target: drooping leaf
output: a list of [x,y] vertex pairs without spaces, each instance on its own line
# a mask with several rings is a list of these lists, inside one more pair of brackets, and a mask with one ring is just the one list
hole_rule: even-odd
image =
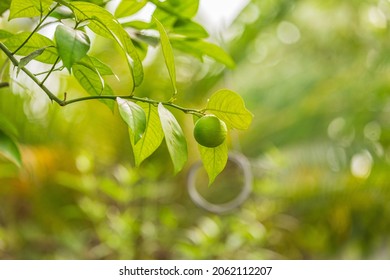
[[209,186],[213,183],[218,174],[222,172],[226,165],[228,158],[228,150],[227,146],[226,141],[218,146],[214,148],[210,148],[199,145],[198,146],[203,164],[204,167],[208,175],[209,179]]
[[[188,0],[184,1],[178,0],[165,0],[167,1],[152,0],[151,2],[155,4],[157,6],[157,10],[160,10],[171,15],[182,18],[191,18],[195,16],[198,10],[199,6],[199,0]],[[160,20],[160,19],[157,15],[156,17]]]
[[63,64],[70,72],[72,65],[82,59],[86,55],[89,50],[90,46],[90,41],[86,33],[80,30],[76,30],[70,27],[63,25],[58,25],[55,32],[55,38],[57,45],[58,54],[62,60]]
[[11,2],[10,9],[9,20],[16,18],[29,17],[41,16],[42,15],[49,11],[49,8],[53,2],[52,0],[27,0],[29,1],[23,0],[12,0]]
[[[82,87],[86,90],[88,94],[96,96],[97,95],[107,95],[112,96],[114,95],[113,91],[110,86],[106,84],[102,76],[103,75],[99,70],[101,70],[105,74],[107,74],[107,69],[100,64],[97,59],[95,60],[90,57],[86,56],[80,61],[74,64],[72,68],[73,75],[77,80]],[[109,107],[112,112],[114,109],[115,101],[112,99],[99,99],[99,101],[103,103]],[[98,67],[95,67],[95,62]]]
[[138,143],[145,131],[146,125],[146,116],[144,110],[140,106],[133,102],[117,97],[117,102],[120,114],[123,120],[126,122],[129,127],[131,136],[134,136],[133,141],[134,145]]
[[18,147],[12,138],[10,137],[1,130],[0,131],[0,154],[2,155],[11,161],[19,167],[22,165],[22,160],[20,152]]
[[[57,59],[58,55],[55,46],[54,42],[48,38],[38,33],[34,33],[25,45],[16,53],[17,55],[26,56],[40,49],[45,49],[42,54],[35,58],[36,60],[41,62],[50,64],[54,64]],[[29,32],[21,32],[10,37],[3,43],[11,52],[15,52],[16,49],[27,39],[30,34]]]
[[127,21],[129,22],[125,22],[121,25],[124,27],[129,27],[141,30],[146,29],[150,29],[152,27],[152,23],[151,22],[137,21]]
[[160,103],[158,106],[158,111],[160,118],[162,127],[170,156],[174,166],[174,170],[175,174],[180,171],[183,167],[187,160],[187,143],[183,132],[179,124],[173,114]]
[[173,33],[185,36],[186,38],[197,39],[206,38],[210,35],[208,33],[204,28],[204,27],[197,23],[189,19],[179,19],[174,23],[173,28]]
[[146,5],[148,1],[146,0],[123,0],[118,6],[115,12],[115,16],[118,18],[127,17],[132,15],[136,13],[140,10]]
[[245,130],[249,127],[251,123],[253,118],[253,114],[245,107],[245,103],[240,95],[230,90],[223,89],[214,93],[210,98],[207,105],[206,110],[214,114],[219,118],[225,122],[228,127],[233,128]]
[[153,19],[157,26],[157,28],[160,34],[160,37],[161,45],[165,61],[169,74],[174,92],[175,95],[177,93],[176,80],[176,73],[174,59],[172,48],[169,39],[168,35],[163,25],[155,18],[153,18]]
[[128,33],[124,29],[115,17],[102,7],[89,3],[78,1],[69,3],[69,6],[74,12],[76,16],[79,20],[85,20],[89,22],[88,27],[97,34],[107,38],[112,39],[117,42],[125,54],[128,62],[130,71],[133,76],[135,86],[139,86],[142,82],[144,76],[142,63],[131,39]]
[[102,94],[105,83],[101,75],[94,69],[92,69],[81,64],[77,63],[73,65],[72,69],[74,77],[77,79],[80,84],[90,95],[94,95],[94,96]]
[[234,68],[235,64],[232,58],[220,47],[212,43],[200,40],[189,40],[178,39],[174,40],[170,40],[173,47],[179,50],[193,55],[196,57],[201,57],[205,55],[212,58],[217,61],[225,65],[230,68]]
[[24,57],[19,61],[17,73],[19,73],[21,69],[22,68],[26,66],[29,62],[42,54],[46,48],[42,48],[33,52],[27,56]]
[[140,105],[145,112],[146,118],[146,126],[144,134],[140,141],[136,145],[133,140],[134,138],[130,131],[130,139],[133,149],[134,156],[135,160],[135,165],[138,166],[156,150],[160,146],[164,136],[158,112],[156,107],[150,104],[142,104]]

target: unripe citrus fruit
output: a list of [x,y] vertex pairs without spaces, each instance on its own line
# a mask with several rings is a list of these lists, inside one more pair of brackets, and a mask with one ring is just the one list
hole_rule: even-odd
[[197,120],[195,124],[194,131],[194,136],[196,140],[200,145],[211,148],[216,147],[222,144],[226,137],[227,133],[227,129],[226,124],[214,115],[207,115]]

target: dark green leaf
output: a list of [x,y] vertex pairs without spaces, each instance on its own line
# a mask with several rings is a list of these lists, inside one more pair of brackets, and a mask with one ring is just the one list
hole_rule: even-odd
[[134,135],[133,143],[136,144],[138,143],[145,131],[146,125],[146,117],[145,113],[141,107],[133,102],[117,97],[117,102],[120,114],[122,118],[127,124],[130,130],[130,135]]
[[58,25],[55,32],[55,38],[57,45],[58,54],[62,60],[63,64],[70,72],[72,65],[82,59],[87,53],[90,47],[90,41],[87,35],[83,31],[74,29],[64,25]]
[[17,72],[18,73],[20,72],[21,68],[25,67],[29,62],[42,54],[46,48],[41,48],[43,49],[39,49],[33,52],[27,56],[22,58],[19,62]]
[[8,159],[14,163],[19,167],[22,165],[22,161],[21,156],[19,149],[13,139],[11,138],[1,130],[0,131],[0,154],[1,154]]
[[175,174],[180,171],[183,167],[187,160],[187,143],[183,132],[179,124],[176,119],[168,109],[167,109],[160,103],[158,106],[158,111],[161,123],[169,153],[174,166],[174,170]]
[[[54,64],[56,62],[58,55],[55,46],[54,42],[48,38],[35,32],[25,45],[16,53],[17,55],[26,56],[40,49],[45,49],[43,53],[40,56],[36,57],[36,60],[42,62],[50,64]],[[16,34],[6,40],[4,44],[12,53],[27,39],[30,34],[29,32],[22,32],[17,34]]]
[[157,28],[160,34],[160,37],[161,45],[165,61],[169,74],[174,92],[175,95],[177,93],[176,80],[176,72],[175,68],[174,59],[172,48],[167,34],[163,25],[155,18],[153,18],[153,19],[157,26]]

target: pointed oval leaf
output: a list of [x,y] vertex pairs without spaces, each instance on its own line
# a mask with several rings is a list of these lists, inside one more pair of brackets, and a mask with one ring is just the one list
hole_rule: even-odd
[[89,22],[88,27],[97,34],[116,41],[125,54],[131,73],[133,77],[135,86],[139,86],[142,82],[144,76],[142,62],[129,35],[118,21],[113,15],[103,8],[94,4],[80,1],[75,1],[68,4],[75,14],[76,17],[80,20],[85,20]]
[[169,153],[174,166],[174,170],[175,174],[179,172],[183,167],[187,160],[187,143],[183,132],[179,124],[173,114],[160,103],[159,102],[158,108],[158,112],[160,117],[161,123]]
[[194,40],[172,39],[171,42],[173,47],[179,50],[192,55],[198,58],[202,58],[204,56],[208,56],[230,68],[235,68],[235,63],[229,54],[228,54],[220,47],[212,43],[201,40]]
[[1,130],[0,131],[0,154],[1,154],[19,167],[22,165],[22,161],[21,156],[19,149],[14,141],[6,134]]
[[[54,64],[57,59],[58,55],[55,46],[54,42],[48,38],[38,33],[34,33],[28,41],[16,54],[18,55],[27,56],[35,51],[40,49],[45,48],[44,52],[35,59],[41,62],[50,64]],[[30,36],[30,32],[21,32],[10,37],[3,43],[11,52],[15,52],[24,41]]]
[[210,98],[207,105],[206,110],[212,113],[225,122],[228,127],[233,128],[244,130],[249,128],[253,118],[253,114],[246,108],[243,100],[241,96],[234,92],[226,89],[222,89],[214,93]]
[[53,2],[52,0],[28,0],[30,1],[22,0],[11,0],[9,20],[16,18],[29,17],[41,16],[43,14],[47,11]]
[[21,69],[22,68],[26,66],[29,62],[42,54],[46,48],[42,48],[33,52],[27,56],[24,57],[19,61],[17,73],[19,73]]
[[122,118],[127,124],[130,130],[130,134],[133,135],[133,139],[134,145],[138,143],[145,131],[146,125],[146,117],[145,113],[141,107],[133,102],[117,97],[117,102],[120,114]]
[[77,63],[73,65],[72,69],[74,77],[75,77],[83,88],[91,95],[101,95],[104,87],[104,81],[100,74],[94,69],[92,69],[81,64]]
[[205,30],[203,26],[189,19],[178,19],[173,26],[173,32],[176,34],[183,35],[187,38],[197,38],[195,39],[205,38],[209,37],[209,33]]
[[155,18],[153,18],[153,19],[157,26],[157,28],[160,34],[160,37],[161,45],[165,61],[169,74],[175,95],[177,93],[176,80],[176,72],[175,68],[174,57],[172,49],[168,35],[163,25]]
[[127,17],[132,15],[136,13],[140,10],[147,4],[147,0],[122,0],[115,12],[115,16],[118,18]]
[[145,112],[146,116],[146,126],[145,131],[142,138],[135,144],[133,140],[135,138],[130,130],[130,139],[133,149],[135,161],[136,166],[138,166],[156,150],[160,146],[162,141],[164,137],[164,134],[162,129],[160,120],[157,109],[154,105],[148,104],[141,104],[141,106]]
[[214,148],[209,148],[199,145],[198,146],[203,164],[204,167],[208,175],[209,179],[209,186],[213,183],[216,177],[222,172],[226,165],[228,158],[228,150],[227,146],[226,141],[218,146]]
[[80,30],[76,30],[70,27],[63,25],[58,25],[55,32],[55,38],[57,45],[58,54],[62,60],[64,66],[70,71],[72,65],[82,59],[86,55],[89,50],[90,46],[90,41],[86,33]]

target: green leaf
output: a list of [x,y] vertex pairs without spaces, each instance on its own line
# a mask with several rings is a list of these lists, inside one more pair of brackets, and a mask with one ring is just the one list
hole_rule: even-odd
[[145,113],[141,107],[133,102],[117,97],[117,102],[120,114],[122,118],[127,124],[130,130],[130,134],[134,136],[133,143],[136,144],[138,143],[145,131],[146,125],[146,117]]
[[171,43],[173,47],[186,53],[189,53],[197,57],[201,57],[205,55],[210,57],[221,63],[225,64],[228,68],[234,68],[235,64],[233,60],[223,49],[216,45],[212,43],[200,40],[195,40],[171,39]]
[[88,27],[97,34],[116,41],[124,52],[131,72],[133,76],[135,86],[139,86],[142,82],[144,76],[142,63],[134,45],[129,35],[114,16],[102,7],[89,3],[78,1],[69,3],[69,7],[73,10],[78,20],[82,20],[89,21]]
[[7,10],[10,8],[11,0],[2,0],[0,3],[0,16]]
[[230,90],[223,89],[214,93],[210,98],[207,105],[206,110],[212,113],[225,122],[228,127],[233,128],[245,130],[249,127],[251,123],[253,118],[253,114],[245,107],[245,103],[240,95]]
[[159,103],[158,107],[158,111],[160,118],[162,127],[165,137],[169,153],[174,166],[174,170],[175,174],[179,172],[183,167],[187,160],[187,143],[185,137],[181,128],[173,114],[160,103]]
[[19,167],[22,165],[22,161],[21,156],[19,149],[14,141],[6,134],[1,130],[0,131],[0,154],[1,154]]
[[[191,18],[195,16],[198,10],[199,6],[199,0],[188,0],[184,1],[180,0],[168,0],[164,1],[154,0],[150,2],[154,3],[157,7],[157,10],[160,10],[165,12],[166,13],[182,18]],[[160,20],[160,19],[157,15],[156,17]]]
[[7,39],[13,36],[14,34],[2,29],[0,29],[0,41],[5,40],[3,39]]
[[97,71],[101,76],[110,75],[115,75],[110,67],[98,59],[97,58],[86,55],[86,56],[76,63],[82,65],[91,69],[94,71]]
[[86,55],[89,50],[90,46],[90,41],[87,35],[82,31],[73,29],[73,28],[63,25],[58,25],[55,32],[55,38],[57,45],[58,54],[62,60],[63,64],[70,72],[72,65],[82,59]]
[[146,0],[122,0],[122,1],[117,8],[115,12],[115,16],[118,18],[127,17],[132,15],[136,13],[140,10],[146,5],[148,1]]
[[23,0],[12,0],[10,7],[10,11],[9,20],[16,18],[41,16],[47,12],[48,12],[50,7],[53,2],[52,0],[27,0],[29,1]]
[[20,72],[21,68],[25,67],[29,62],[39,56],[44,52],[46,48],[42,48],[33,52],[27,56],[23,57],[19,62],[17,72],[18,73]]
[[101,75],[95,70],[97,69],[92,69],[81,64],[77,63],[73,65],[72,69],[74,77],[75,77],[83,88],[91,95],[97,96],[102,94],[105,83]]
[[[34,33],[25,45],[16,53],[17,55],[26,56],[40,49],[45,48],[44,52],[40,56],[36,57],[36,60],[44,63],[53,64],[56,62],[58,55],[55,46],[54,42],[48,38],[38,33]],[[27,39],[31,32],[21,32],[10,37],[3,43],[11,52],[15,52],[16,49]]]
[[226,141],[218,146],[214,148],[209,148],[199,145],[198,146],[203,164],[204,167],[208,175],[209,179],[209,187],[213,183],[218,174],[222,172],[226,165],[228,158],[228,150],[227,146]]
[[135,161],[136,166],[138,166],[156,150],[160,146],[162,141],[164,137],[164,134],[162,129],[160,120],[157,109],[154,105],[148,104],[141,104],[140,106],[144,109],[146,116],[146,126],[144,134],[140,141],[135,144],[133,140],[135,138],[130,131],[130,139],[133,149]]
[[195,22],[188,19],[180,19],[175,22],[175,23],[173,27],[173,33],[185,36],[187,38],[196,39],[207,38],[209,35],[207,31],[199,24]]
[[157,28],[160,34],[160,37],[161,45],[165,61],[169,74],[173,88],[174,92],[174,96],[177,92],[176,79],[176,72],[175,68],[174,59],[172,48],[170,43],[169,38],[163,25],[155,18],[153,18],[153,19],[157,26]]

